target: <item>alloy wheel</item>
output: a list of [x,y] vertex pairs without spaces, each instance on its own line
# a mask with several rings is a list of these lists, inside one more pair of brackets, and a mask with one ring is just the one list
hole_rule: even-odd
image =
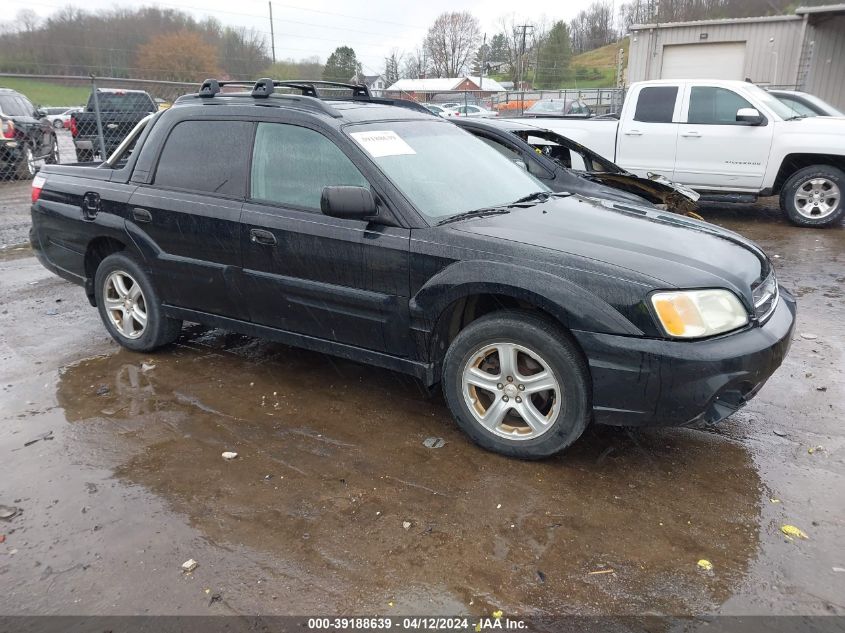
[[557,417],[561,404],[561,391],[557,378],[546,361],[535,351],[524,346],[509,342],[498,342],[483,346],[471,355],[462,372],[462,391],[466,404],[477,422],[488,431],[503,438],[514,440],[527,440],[536,438],[549,431]]
[[142,336],[146,328],[147,322],[147,308],[145,298],[138,282],[130,275],[123,271],[114,271],[108,275],[104,283],[103,294],[104,307],[111,323],[121,335],[129,339],[136,339]]
[[810,219],[817,220],[829,216],[837,210],[841,202],[841,192],[839,186],[829,178],[812,178],[805,181],[798,187],[794,196],[795,207],[799,214]]

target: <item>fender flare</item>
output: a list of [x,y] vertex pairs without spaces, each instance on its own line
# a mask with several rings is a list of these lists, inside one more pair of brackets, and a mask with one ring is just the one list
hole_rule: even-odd
[[499,294],[530,303],[550,314],[569,330],[583,330],[640,337],[644,333],[612,306],[592,293],[566,279],[554,274],[510,263],[485,260],[458,261],[433,276],[411,299],[409,304],[412,329],[429,334],[433,331],[446,308],[459,299],[478,294]]

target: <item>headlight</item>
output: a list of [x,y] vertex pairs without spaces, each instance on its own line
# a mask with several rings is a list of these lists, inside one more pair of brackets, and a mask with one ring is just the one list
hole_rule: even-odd
[[699,290],[664,292],[655,293],[651,297],[652,304],[665,331],[671,336],[681,338],[699,338],[727,332],[748,324],[748,314],[738,298],[730,291],[718,289],[711,290]]

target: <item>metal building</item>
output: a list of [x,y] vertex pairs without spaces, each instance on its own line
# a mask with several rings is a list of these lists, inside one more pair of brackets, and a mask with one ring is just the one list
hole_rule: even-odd
[[749,79],[759,85],[795,89],[812,93],[840,108],[845,108],[845,4],[798,8],[793,15],[656,24],[633,25],[630,30],[631,39],[627,77],[628,83],[650,79]]

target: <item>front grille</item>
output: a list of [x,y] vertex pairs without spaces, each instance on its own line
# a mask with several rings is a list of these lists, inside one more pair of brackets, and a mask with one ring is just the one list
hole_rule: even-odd
[[756,317],[761,322],[767,320],[774,310],[777,304],[778,298],[778,286],[774,271],[775,270],[771,270],[767,277],[757,284],[752,290]]

